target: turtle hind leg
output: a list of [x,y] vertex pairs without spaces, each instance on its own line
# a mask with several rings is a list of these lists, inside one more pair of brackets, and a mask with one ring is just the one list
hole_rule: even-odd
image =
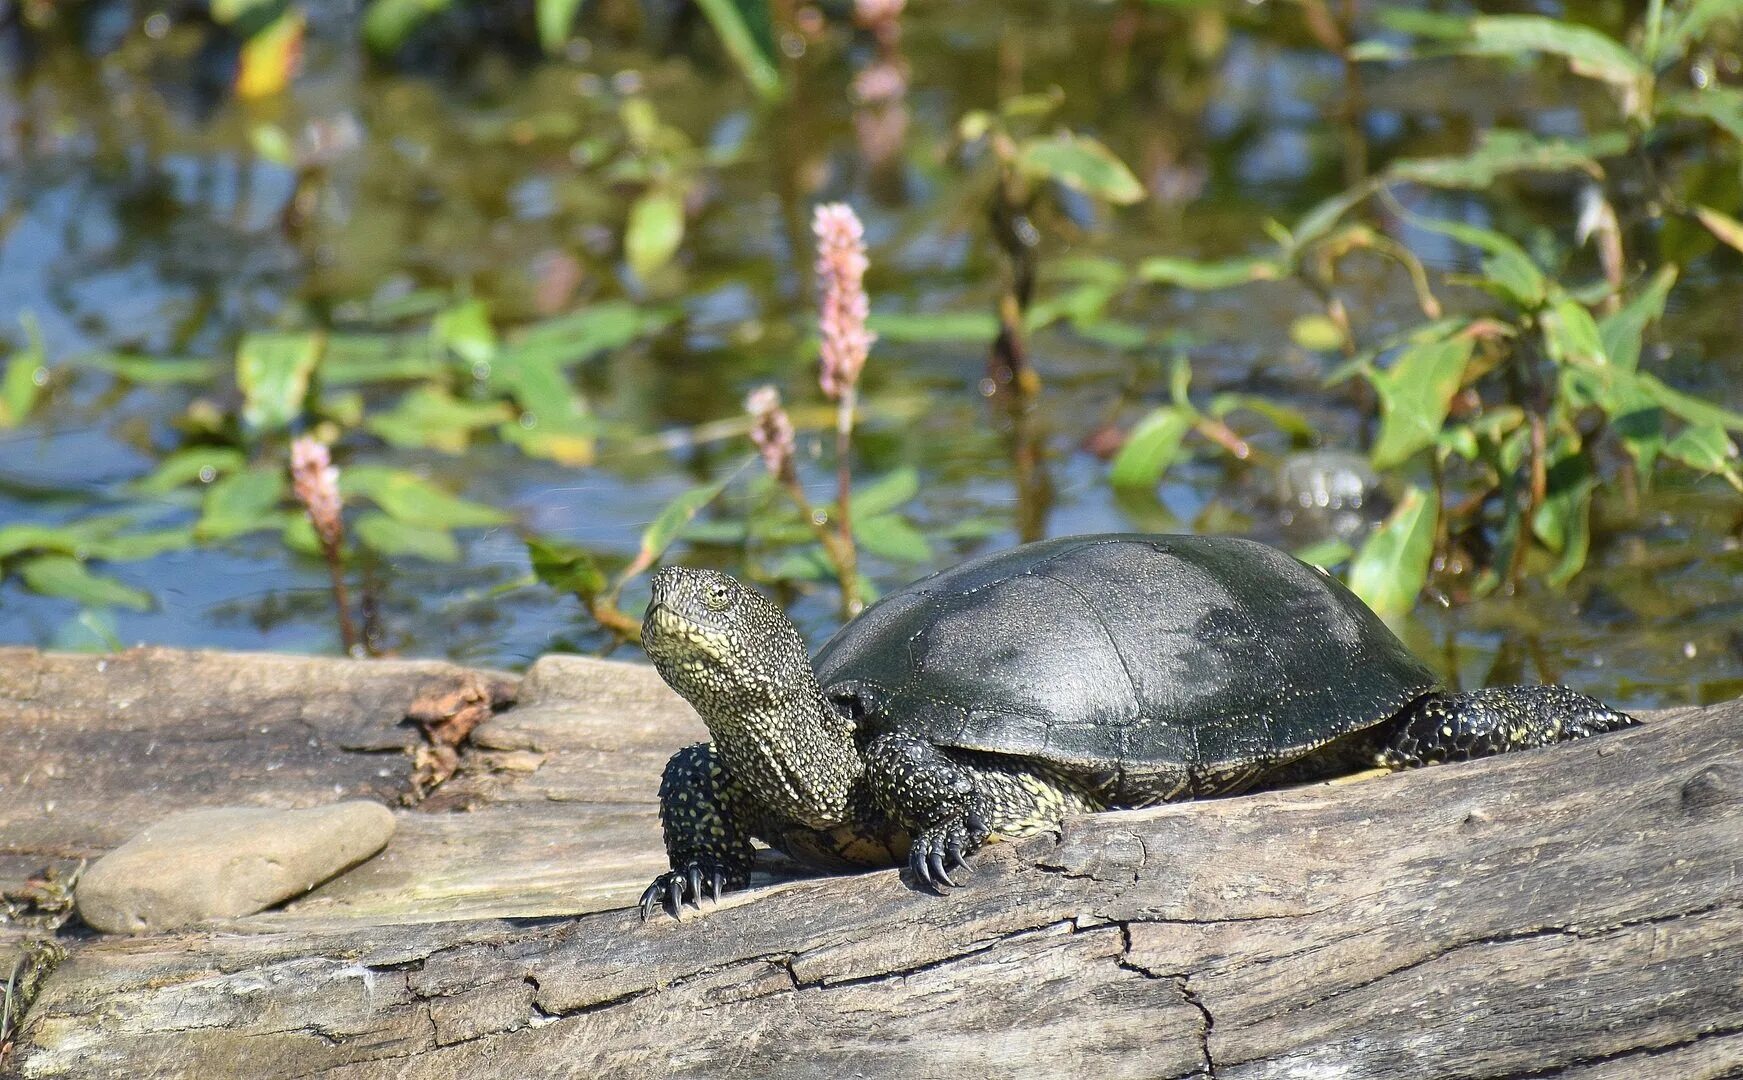
[[1636,725],[1639,721],[1590,697],[1561,686],[1498,686],[1459,693],[1434,693],[1418,699],[1382,728],[1376,756],[1380,765],[1393,769],[1460,761],[1546,745]]

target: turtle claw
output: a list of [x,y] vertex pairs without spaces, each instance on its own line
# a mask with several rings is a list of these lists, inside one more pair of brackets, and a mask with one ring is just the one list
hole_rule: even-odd
[[959,866],[972,872],[972,867],[964,856],[962,838],[954,833],[947,839],[945,856],[949,861],[947,865]]
[[972,867],[964,855],[964,848],[972,838],[960,828],[944,830],[929,830],[913,837],[909,857],[909,868],[916,882],[942,892],[945,887],[960,887],[948,872],[957,868],[972,871]]
[[639,908],[644,922],[660,907],[674,918],[681,919],[685,903],[700,910],[706,887],[708,896],[717,903],[725,891],[746,886],[747,875],[729,871],[707,860],[695,860],[659,876],[649,885],[640,898]]

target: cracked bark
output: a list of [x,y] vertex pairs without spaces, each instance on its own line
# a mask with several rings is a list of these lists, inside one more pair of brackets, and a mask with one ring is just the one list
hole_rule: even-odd
[[[1658,716],[1641,729],[1539,752],[1364,781],[1071,820],[1063,835],[998,846],[980,859],[969,887],[939,898],[907,888],[894,872],[767,884],[675,921],[642,922],[629,908],[659,847],[650,801],[659,765],[691,723],[639,667],[540,663],[523,686],[522,704],[478,729],[476,758],[449,784],[472,791],[482,809],[445,820],[482,837],[434,849],[418,833],[387,872],[293,908],[205,931],[138,940],[76,940],[27,1017],[14,1067],[25,1077],[254,1072],[258,1075],[444,1077],[458,1075],[719,1076],[726,1075],[1282,1077],[1720,1077],[1743,1072],[1743,810],[1743,702]],[[486,769],[490,754],[533,747],[546,756],[538,771],[503,778]],[[574,832],[595,845],[575,867]]]

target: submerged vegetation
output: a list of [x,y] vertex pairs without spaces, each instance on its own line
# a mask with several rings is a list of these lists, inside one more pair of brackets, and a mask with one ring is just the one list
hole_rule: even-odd
[[0,572],[10,640],[105,648],[137,639],[449,652],[509,664],[549,647],[605,649],[637,637],[644,573],[666,558],[720,565],[772,589],[818,635],[893,585],[982,549],[1058,533],[1114,529],[1240,532],[1281,544],[1332,570],[1423,641],[1451,680],[1519,676],[1566,681],[1626,701],[1699,700],[1743,691],[1743,177],[1743,4],[1714,0],[1503,11],[1296,2],[784,4],[371,0],[359,21],[317,0],[232,0],[167,7],[24,2],[10,10],[1,295],[11,346],[0,388]]

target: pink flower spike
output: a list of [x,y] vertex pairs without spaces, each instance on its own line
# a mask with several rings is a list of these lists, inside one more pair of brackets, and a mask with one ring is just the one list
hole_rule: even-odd
[[901,18],[907,0],[855,0],[854,7],[855,20],[858,25],[870,31],[884,48],[893,49],[899,40],[901,32]]
[[822,204],[816,208],[813,225],[818,244],[816,271],[819,278],[821,347],[822,358],[820,384],[825,394],[834,401],[856,385],[875,337],[866,327],[870,304],[862,281],[868,266],[863,226],[854,211],[846,203]]
[[906,0],[854,0],[855,20],[862,26],[873,27],[899,19],[906,5]]
[[746,399],[745,408],[755,421],[750,436],[771,475],[782,480],[792,475],[792,461],[795,448],[795,433],[789,417],[782,408],[779,392],[774,386],[766,385],[751,392]]
[[338,484],[339,470],[332,465],[328,446],[311,437],[301,437],[293,441],[291,449],[291,473],[294,495],[303,504],[323,546],[336,549],[342,536],[341,501]]

